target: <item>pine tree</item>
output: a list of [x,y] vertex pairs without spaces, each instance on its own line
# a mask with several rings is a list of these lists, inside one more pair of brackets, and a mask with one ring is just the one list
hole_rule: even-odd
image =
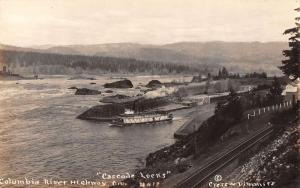
[[262,78],[267,78],[267,73],[265,72],[264,71],[261,75]]
[[277,77],[274,77],[274,80],[270,89],[269,98],[270,102],[273,103],[277,103],[281,102],[282,96],[282,94],[281,96],[283,90],[281,86],[280,82]]
[[[288,29],[283,33],[284,35],[289,34],[292,36],[289,39],[289,45],[290,49],[289,50],[285,50],[284,49],[283,54],[287,59],[283,60],[282,63],[283,65],[279,67],[283,72],[284,74],[288,76],[294,80],[298,78],[299,78],[300,66],[299,60],[300,52],[300,32],[299,34],[300,28],[300,17],[297,17],[295,18],[296,22],[296,27],[289,29]],[[296,9],[295,10],[295,11],[300,12],[300,7]]]
[[236,91],[231,87],[229,89],[230,94],[229,92],[229,100],[233,100],[238,96]]
[[223,66],[222,73],[221,71],[223,78],[227,78],[229,74],[226,68],[224,67]]
[[222,73],[220,69],[219,70],[218,75],[218,79],[222,79]]

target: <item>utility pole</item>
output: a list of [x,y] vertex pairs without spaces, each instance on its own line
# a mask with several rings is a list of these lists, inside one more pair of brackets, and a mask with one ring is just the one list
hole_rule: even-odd
[[195,153],[194,157],[196,158],[198,154],[198,147],[197,140],[196,129],[196,125],[195,123],[193,127],[194,129],[194,147]]

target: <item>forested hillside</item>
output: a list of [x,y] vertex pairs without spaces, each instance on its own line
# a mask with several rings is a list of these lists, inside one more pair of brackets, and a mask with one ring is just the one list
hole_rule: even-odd
[[11,71],[18,73],[25,73],[29,74],[33,73],[46,74],[62,74],[85,73],[90,73],[94,74],[101,73],[142,73],[157,74],[180,73],[197,73],[201,72],[205,68],[200,68],[195,65],[189,65],[169,63],[162,62],[146,61],[138,60],[131,58],[123,58],[109,57],[95,56],[73,55],[67,55],[48,53],[29,52],[19,51],[4,50],[0,50],[1,61],[6,64]]
[[47,49],[43,48],[35,47],[37,49],[47,51],[53,53],[83,55],[87,55],[106,56],[124,58],[132,58],[147,61],[157,61],[184,64],[196,64],[208,66],[216,68],[224,66],[228,68],[229,71],[240,72],[251,72],[255,71],[260,72],[265,71],[269,74],[281,73],[277,67],[281,64],[281,60],[285,57],[282,56],[282,50],[288,48],[288,44],[284,42],[268,42],[264,43],[260,42],[225,42],[217,41],[215,42],[182,42],[163,45],[138,44],[134,43],[116,43],[106,44],[84,45],[76,45],[54,46]]

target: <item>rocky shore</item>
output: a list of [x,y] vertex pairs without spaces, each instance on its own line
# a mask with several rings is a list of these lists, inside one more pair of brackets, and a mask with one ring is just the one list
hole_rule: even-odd
[[267,148],[266,152],[262,152],[258,154],[258,158],[256,162],[258,167],[257,171],[253,169],[253,165],[246,164],[242,170],[249,172],[249,176],[244,180],[247,182],[256,182],[260,183],[269,182],[273,182],[275,183],[274,187],[279,187],[277,188],[286,187],[296,187],[300,185],[299,177],[299,148],[297,148],[297,142],[299,138],[299,132],[295,132],[293,128],[285,131],[283,135],[279,137]]
[[225,182],[244,182],[249,185],[255,183],[259,185],[269,184],[271,183],[274,188],[292,188],[299,187],[300,183],[300,133],[299,118],[296,112],[288,111],[277,114],[271,120],[275,127],[275,131],[272,137],[260,146],[254,155],[250,156],[249,160],[233,171],[226,177]]

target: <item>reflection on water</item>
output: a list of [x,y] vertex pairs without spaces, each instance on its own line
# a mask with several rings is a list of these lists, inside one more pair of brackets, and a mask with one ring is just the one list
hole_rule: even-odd
[[[161,148],[174,142],[173,137],[173,133],[184,122],[180,118],[173,122],[155,126],[151,125],[139,126],[135,126],[123,128],[111,127],[104,123],[99,123],[80,120],[75,118],[79,114],[94,105],[99,103],[100,96],[75,96],[73,90],[66,89],[72,86],[102,89],[100,86],[108,80],[104,78],[93,80],[97,85],[90,85],[91,80],[68,80],[64,78],[51,79],[37,80],[7,81],[0,81],[0,176],[5,177],[11,177],[56,178],[63,178],[67,179],[78,178],[87,178],[92,179],[96,177],[96,172],[121,173],[133,170],[143,162],[147,154]],[[149,81],[153,77],[135,77],[131,78],[135,85]],[[135,92],[133,88],[131,92]]]

